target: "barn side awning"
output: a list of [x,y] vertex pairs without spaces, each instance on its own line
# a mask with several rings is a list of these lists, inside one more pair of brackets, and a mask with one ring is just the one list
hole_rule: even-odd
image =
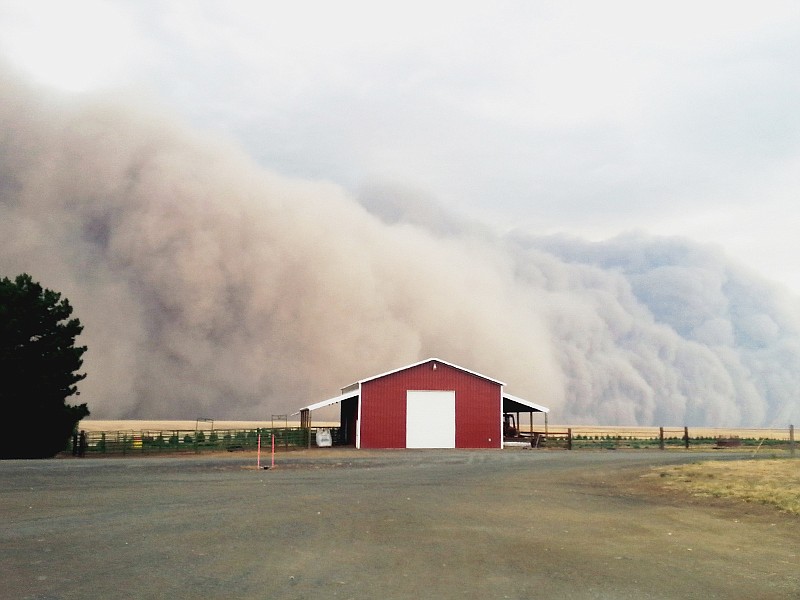
[[536,412],[549,413],[549,408],[537,404],[510,394],[503,393],[502,398],[502,408],[504,413],[527,412]]
[[315,410],[341,402],[350,398],[358,397],[360,391],[356,390],[348,392],[332,398],[318,402],[302,408],[298,411],[292,414],[292,416],[302,413],[304,411],[311,411]]

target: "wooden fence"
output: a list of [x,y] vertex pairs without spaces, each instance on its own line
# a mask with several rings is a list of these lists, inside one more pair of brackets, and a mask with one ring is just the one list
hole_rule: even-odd
[[549,429],[545,431],[522,432],[516,439],[529,440],[533,448],[598,449],[662,449],[719,448],[788,449],[794,456],[796,449],[796,445],[793,424],[787,428],[755,429],[692,428],[687,427],[629,428],[612,428],[606,427],[594,429],[587,427],[574,428],[570,427]]
[[[794,426],[786,428],[760,429],[740,429],[672,427],[621,427],[556,427],[541,431],[519,432],[514,438],[506,438],[506,442],[522,443],[533,448],[594,449],[690,449],[706,448],[785,449],[795,454]],[[335,427],[273,427],[249,429],[198,429],[102,431],[88,431],[82,444],[77,436],[69,445],[67,452],[91,456],[140,454],[195,453],[210,451],[252,451],[257,449],[260,435],[263,450],[270,449],[274,435],[276,452],[317,446],[318,431],[324,429],[330,431],[333,445],[343,444],[342,429]]]

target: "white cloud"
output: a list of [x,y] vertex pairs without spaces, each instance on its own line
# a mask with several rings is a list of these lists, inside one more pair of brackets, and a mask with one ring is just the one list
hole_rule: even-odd
[[[0,37],[4,54],[42,82],[73,90],[112,85],[147,87],[199,126],[219,130],[240,141],[259,162],[288,174],[334,181],[352,189],[382,177],[418,186],[448,205],[492,221],[495,225],[580,233],[598,239],[632,228],[662,233],[679,233],[722,244],[744,261],[800,290],[800,273],[790,273],[787,258],[798,251],[791,224],[800,219],[795,197],[800,149],[800,82],[800,5],[790,1],[645,3],[630,1],[564,3],[545,1],[375,3],[357,0],[280,2],[139,2],[80,0],[70,3],[7,1],[0,3]],[[770,207],[753,214],[754,205]]]
[[9,60],[42,84],[73,92],[80,92],[127,82],[137,65],[147,61],[148,49],[124,5],[96,0],[77,0],[73,2],[8,0],[0,4],[0,33],[0,47]]

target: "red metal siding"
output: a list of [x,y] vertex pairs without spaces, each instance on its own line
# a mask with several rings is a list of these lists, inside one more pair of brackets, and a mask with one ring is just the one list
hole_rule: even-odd
[[[499,384],[434,360],[378,378],[363,382],[361,389],[361,428],[360,447],[365,448],[404,448],[406,443],[406,394],[407,390],[455,391],[456,429],[456,448],[500,448],[501,389]],[[433,369],[434,361],[437,367]]]
[[456,390],[456,448],[500,448],[502,443],[500,422],[501,418],[501,390],[499,384],[466,373],[461,381],[463,386]]
[[405,426],[406,418],[405,387],[401,391],[402,379],[388,376],[382,378],[362,383],[361,391],[360,448],[405,448]]

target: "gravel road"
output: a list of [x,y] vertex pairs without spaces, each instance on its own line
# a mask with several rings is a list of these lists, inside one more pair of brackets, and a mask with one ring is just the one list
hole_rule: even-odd
[[736,455],[638,451],[577,452],[524,450],[484,451],[367,451],[348,449],[319,449],[277,455],[276,469],[257,470],[253,454],[236,454],[167,458],[62,459],[39,461],[0,461],[0,597],[10,599],[162,598],[305,599],[519,599],[542,598],[597,599],[775,599],[800,597],[800,519],[769,508],[731,501],[703,500],[657,489],[658,478],[641,478],[654,467],[712,457],[726,459]]

